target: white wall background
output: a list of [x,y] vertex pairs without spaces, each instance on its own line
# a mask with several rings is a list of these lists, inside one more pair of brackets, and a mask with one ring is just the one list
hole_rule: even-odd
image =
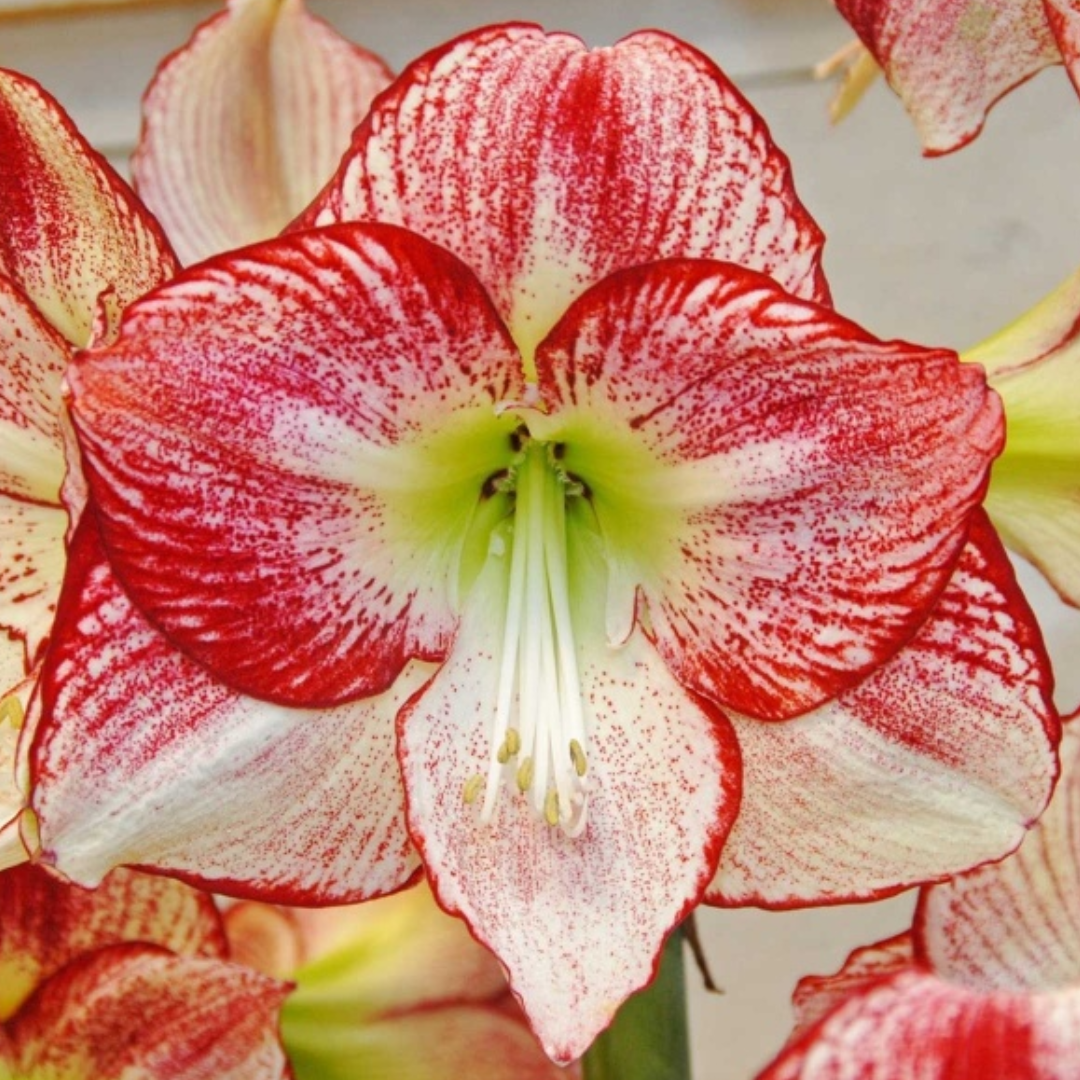
[[[852,36],[826,0],[611,0],[602,6],[581,0],[459,0],[454,4],[431,0],[310,0],[313,9],[396,66],[447,37],[484,22],[522,18],[577,32],[592,44],[604,44],[646,25],[670,30],[706,50],[742,86],[792,160],[800,196],[829,236],[826,263],[838,309],[879,335],[963,348],[1004,324],[1049,290],[1080,262],[1080,107],[1060,67],[1045,72],[1001,103],[977,142],[950,158],[925,161],[899,104],[881,84],[841,128],[831,129],[826,118],[830,88],[811,82],[809,68]],[[693,988],[692,1009],[695,1080],[745,1080],[778,1049],[789,1028],[789,993],[799,975],[836,969],[851,948],[904,928],[913,899],[903,895],[883,904],[790,914],[702,911],[699,920],[715,975],[727,992],[718,998]],[[211,4],[161,2],[41,15],[42,9],[63,7],[57,0],[0,0],[0,64],[32,74],[61,100],[90,139],[119,162],[132,147],[138,124],[137,98],[161,56],[184,42],[196,23],[217,9]],[[1037,590],[1057,662],[1063,702],[1080,701],[1080,666],[1071,661],[1080,640],[1080,619]]]

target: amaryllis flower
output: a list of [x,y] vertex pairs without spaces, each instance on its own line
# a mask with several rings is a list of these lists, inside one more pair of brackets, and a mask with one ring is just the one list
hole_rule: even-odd
[[1074,273],[1059,288],[999,333],[963,355],[965,359],[981,364],[1005,405],[1008,433],[1006,448],[994,467],[985,505],[1005,543],[1039,568],[1066,601],[1080,606],[1080,273]]
[[912,932],[855,952],[837,976],[803,980],[795,996],[801,1033],[760,1080],[828,1080],[845,1077],[879,1080],[901,1076],[916,1080],[1069,1080],[1080,1070],[1080,911],[1076,889],[1080,858],[1076,821],[1080,798],[1080,735],[1075,722],[1067,725],[1062,746],[1062,776],[1049,808],[1014,856],[922,891]]
[[359,1076],[392,1075],[400,1080],[438,1080],[455,1075],[485,1080],[574,1080],[580,1072],[555,1067],[541,1051],[510,995],[502,972],[494,957],[471,938],[463,924],[439,910],[428,888],[420,886],[392,896],[359,905],[322,909],[287,908],[243,901],[225,911],[225,921],[233,959],[296,984],[282,1010],[283,1040],[297,1080],[351,1080]]
[[77,511],[82,502],[78,471],[68,475],[65,454],[66,417],[60,394],[60,379],[74,349],[89,343],[96,323],[98,336],[106,335],[122,306],[171,274],[177,265],[157,225],[105,161],[89,147],[57,103],[28,78],[0,70],[0,244],[0,640],[0,741],[0,866],[24,857],[16,825],[25,791],[14,775],[16,732],[22,725],[51,628],[65,566],[65,537],[69,527],[69,508]]
[[[926,155],[942,154],[962,147],[980,133],[988,110],[1005,94],[1047,66],[1064,62],[1074,84],[1080,86],[1080,9],[1075,0],[834,0],[841,14],[846,18],[879,65],[915,123]],[[852,91],[856,96],[867,83],[865,61],[856,60]]]
[[163,225],[183,263],[191,263],[208,255],[275,235],[304,209],[334,170],[374,96],[389,83],[392,76],[380,58],[342,38],[331,27],[305,10],[302,0],[229,0],[227,9],[199,27],[190,41],[161,65],[144,98],[142,133],[131,165],[137,191]]
[[227,943],[212,899],[178,882],[124,870],[116,871],[92,894],[62,881],[40,867],[22,866],[0,873],[0,1076],[15,1077],[63,1076],[69,1080],[118,1080],[135,1075],[152,1080],[284,1080],[291,1075],[278,1035],[278,1014],[289,985],[227,960]]
[[575,39],[516,24],[476,31],[420,59],[380,98],[305,224],[321,226],[206,262],[128,309],[116,343],[81,355],[67,377],[96,512],[82,522],[46,673],[34,777],[44,856],[83,882],[122,862],[159,867],[237,894],[321,904],[359,899],[400,888],[423,862],[439,901],[497,954],[547,1051],[559,1061],[577,1057],[628,994],[648,981],[665,935],[699,901],[788,905],[875,896],[996,857],[1015,846],[1044,804],[1056,770],[1046,657],[998,542],[977,509],[1001,435],[1000,405],[978,369],[947,352],[878,341],[831,311],[819,264],[821,235],[794,196],[787,165],[756,115],[707,58],[665,34],[645,33],[590,53]]

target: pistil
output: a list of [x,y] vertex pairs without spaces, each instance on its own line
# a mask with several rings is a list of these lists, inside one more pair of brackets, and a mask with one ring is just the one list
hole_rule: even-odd
[[558,444],[543,444],[518,431],[513,437],[522,448],[514,467],[502,483],[516,495],[510,547],[509,585],[494,724],[491,732],[489,765],[486,778],[474,777],[465,786],[465,802],[478,802],[482,786],[481,821],[492,822],[502,787],[520,792],[537,816],[574,837],[585,828],[588,784],[587,734],[570,601],[566,500],[584,495],[585,486],[564,471]]

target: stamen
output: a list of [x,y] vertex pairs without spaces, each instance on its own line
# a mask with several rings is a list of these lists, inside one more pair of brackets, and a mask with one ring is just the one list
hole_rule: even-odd
[[25,718],[24,711],[20,699],[13,693],[0,700],[0,723],[9,722],[17,730],[22,728]]
[[469,805],[473,804],[477,801],[486,781],[482,774],[476,774],[469,779],[465,784],[463,790],[463,802]]
[[566,502],[586,492],[586,486],[562,467],[563,444],[539,444],[521,427],[511,434],[512,446],[521,453],[502,483],[514,499],[512,525],[498,533],[510,543],[507,604],[488,771],[480,820],[490,824],[502,786],[515,786],[527,799],[535,815],[552,826],[559,825],[569,837],[584,831],[588,788],[587,733],[573,622],[571,614]]

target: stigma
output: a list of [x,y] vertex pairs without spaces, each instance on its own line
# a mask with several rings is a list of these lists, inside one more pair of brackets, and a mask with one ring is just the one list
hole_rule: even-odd
[[523,427],[511,435],[511,446],[517,452],[513,467],[496,479],[501,490],[512,493],[514,507],[509,537],[509,577],[496,702],[486,774],[476,774],[464,784],[463,802],[477,806],[481,822],[493,823],[504,788],[508,797],[524,799],[537,818],[573,837],[584,832],[590,779],[586,722],[571,609],[566,507],[568,499],[587,497],[588,487],[562,467],[562,444],[535,441]]

